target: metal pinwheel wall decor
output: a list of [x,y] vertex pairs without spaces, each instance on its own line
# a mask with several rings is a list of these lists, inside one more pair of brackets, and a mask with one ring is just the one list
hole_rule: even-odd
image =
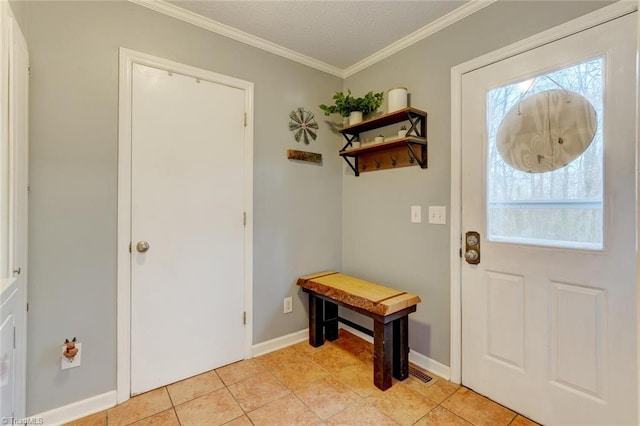
[[317,136],[317,131],[319,127],[316,121],[313,113],[300,107],[291,112],[289,116],[291,120],[289,123],[289,130],[294,133],[294,137],[297,142],[304,141],[304,143],[308,145],[310,143],[309,136],[312,140],[316,140]]

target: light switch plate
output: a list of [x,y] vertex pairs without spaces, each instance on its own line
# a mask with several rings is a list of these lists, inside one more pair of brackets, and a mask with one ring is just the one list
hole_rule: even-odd
[[411,206],[411,223],[421,223],[421,206]]
[[446,224],[446,206],[429,206],[429,223],[434,224]]

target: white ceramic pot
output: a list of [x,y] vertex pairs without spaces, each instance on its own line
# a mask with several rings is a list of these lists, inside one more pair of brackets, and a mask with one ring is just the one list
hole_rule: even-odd
[[363,121],[363,113],[360,111],[352,111],[349,116],[349,126],[354,125]]
[[402,87],[399,87],[388,90],[388,112],[393,112],[407,107],[407,88]]
[[356,149],[361,147],[361,142],[359,141],[353,141],[351,145],[352,150],[353,149]]
[[378,136],[377,137],[376,136],[374,140],[375,142],[373,143],[383,143],[384,141],[384,137],[382,136]]

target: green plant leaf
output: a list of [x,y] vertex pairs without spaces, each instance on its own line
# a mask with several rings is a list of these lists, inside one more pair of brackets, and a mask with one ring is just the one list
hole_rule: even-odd
[[356,98],[351,95],[351,91],[349,88],[346,95],[342,92],[336,92],[333,97],[334,105],[327,106],[323,104],[319,106],[326,116],[335,113],[337,113],[344,117],[348,117],[352,111],[362,111],[365,115],[375,111],[381,106],[384,96],[383,92],[375,93],[371,91],[361,98]]

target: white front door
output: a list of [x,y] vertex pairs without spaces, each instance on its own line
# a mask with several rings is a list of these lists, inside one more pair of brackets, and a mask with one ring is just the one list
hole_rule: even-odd
[[[471,264],[462,259],[462,384],[544,424],[637,424],[635,213],[635,95],[636,15],[632,14],[462,75],[462,212],[463,252],[466,232],[477,231],[480,235],[480,264]],[[555,171],[529,172],[550,159],[548,153],[572,149],[579,123],[568,123],[551,105],[537,105],[546,112],[526,122],[517,115],[527,115],[533,98],[540,104],[553,101],[552,92],[568,105],[576,105],[579,99],[586,98],[597,115],[596,134],[586,151]],[[504,117],[530,127],[511,128],[511,135],[529,132],[528,145],[519,140],[514,152],[501,154],[495,145]],[[556,132],[558,123],[565,128],[559,136]]]
[[133,63],[132,77],[131,242],[131,393],[136,394],[168,384],[244,358],[244,235],[245,141],[244,132],[245,90]]

